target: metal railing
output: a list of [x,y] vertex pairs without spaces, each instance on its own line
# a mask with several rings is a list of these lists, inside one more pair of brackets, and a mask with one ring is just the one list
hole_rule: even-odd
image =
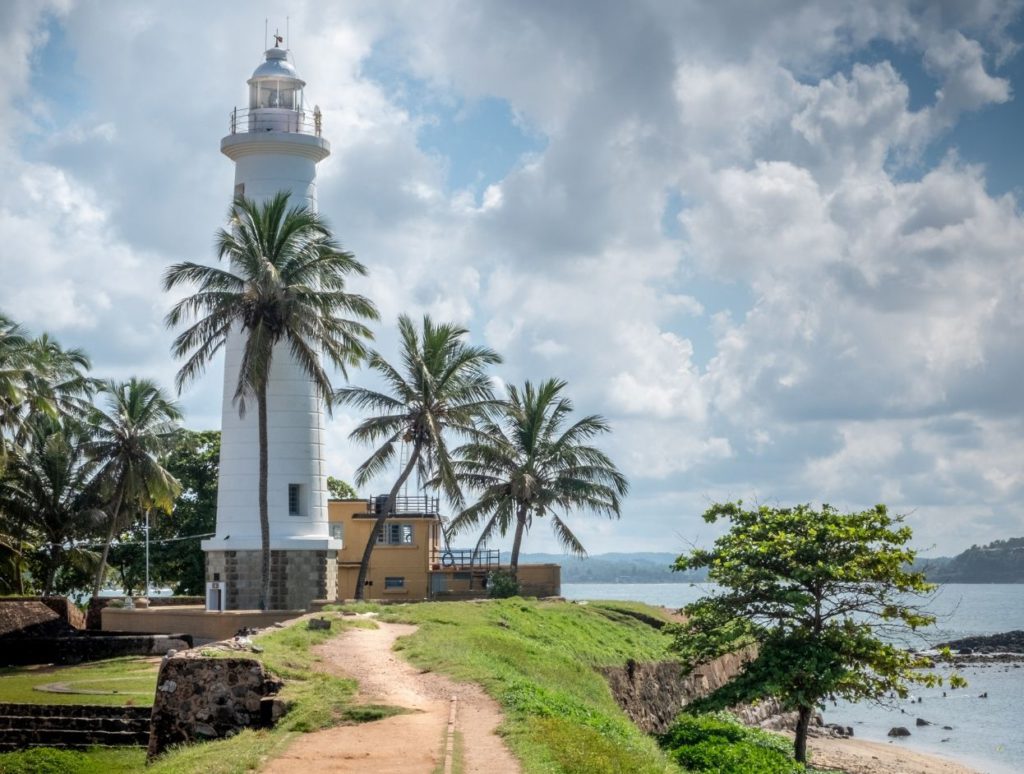
[[269,132],[280,132],[304,134],[320,137],[322,133],[322,115],[318,107],[311,115],[303,110],[295,110],[279,108],[234,108],[229,117],[229,134]]
[[[422,495],[414,496],[397,496],[389,515],[412,514],[434,516],[439,515],[439,498]],[[388,495],[379,495],[369,500],[369,513],[378,514],[383,513],[387,503]]]
[[439,566],[446,569],[487,569],[499,566],[500,562],[500,551],[496,549],[456,549],[436,549],[431,552],[430,560],[431,566]]

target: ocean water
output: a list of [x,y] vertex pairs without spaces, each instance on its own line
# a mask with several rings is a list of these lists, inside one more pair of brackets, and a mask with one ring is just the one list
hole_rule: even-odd
[[[967,688],[954,691],[947,689],[914,689],[912,697],[905,701],[895,700],[885,707],[871,702],[829,704],[824,711],[825,721],[854,727],[855,737],[899,745],[960,760],[987,774],[1022,774],[1024,765],[1024,663],[968,666],[959,671],[970,683]],[[913,644],[920,649],[952,639],[1024,629],[1024,585],[998,584],[950,584],[941,586],[924,607],[938,618],[935,625],[922,632]],[[569,599],[614,599],[639,601],[676,609],[709,593],[714,587],[708,584],[562,584],[562,594]],[[893,742],[886,733],[894,726],[907,726],[912,736]],[[935,724],[917,728],[915,721],[919,717]],[[941,669],[942,675],[948,676],[950,669]]]

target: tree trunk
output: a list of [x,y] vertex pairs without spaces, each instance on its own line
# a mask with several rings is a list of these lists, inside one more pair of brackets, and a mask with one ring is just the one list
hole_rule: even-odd
[[389,493],[383,512],[378,513],[365,547],[356,581],[354,592],[354,600],[364,600],[364,590],[370,559],[376,543],[378,534],[394,507],[399,490],[408,478],[418,460],[421,448],[420,442],[416,441],[414,445],[408,462]]
[[119,521],[119,515],[123,502],[123,489],[119,487],[115,502],[116,504],[111,513],[110,525],[101,556],[100,562],[95,577],[93,591],[93,597],[97,598],[101,588],[106,569],[110,546],[117,526]]
[[267,408],[267,386],[264,378],[257,389],[258,428],[259,466],[258,502],[261,537],[261,591],[259,605],[260,610],[271,610],[271,556],[268,499],[268,478],[269,474],[268,453]]
[[799,708],[794,743],[794,753],[796,761],[800,763],[806,763],[807,757],[807,738],[812,711],[811,707],[802,706]]
[[16,573],[17,593],[24,596],[24,544],[27,527],[26,519],[20,519],[19,528],[18,545],[16,551]]
[[510,563],[510,573],[513,578],[517,580],[517,576],[518,564],[522,540],[525,532],[526,524],[526,518],[528,511],[527,507],[525,503],[520,505],[517,511],[517,523]]
[[52,593],[56,572],[60,563],[60,556],[61,552],[60,548],[55,548],[50,555],[44,583],[43,596],[48,596]]

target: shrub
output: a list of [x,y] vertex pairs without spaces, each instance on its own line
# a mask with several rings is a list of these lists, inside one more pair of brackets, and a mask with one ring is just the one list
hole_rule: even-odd
[[499,570],[495,570],[490,573],[488,577],[488,594],[490,598],[507,598],[515,596],[519,594],[519,586],[515,577],[510,573]]
[[771,733],[745,727],[731,715],[723,712],[700,716],[681,714],[673,726],[658,741],[680,765],[691,771],[712,774],[802,774],[806,769],[792,759],[790,742],[782,737]]

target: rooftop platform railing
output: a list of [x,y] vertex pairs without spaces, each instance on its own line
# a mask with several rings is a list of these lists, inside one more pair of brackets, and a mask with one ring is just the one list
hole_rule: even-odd
[[272,132],[281,132],[311,135],[319,137],[322,133],[322,115],[318,108],[311,115],[303,110],[295,110],[280,108],[234,108],[229,117],[229,134]]
[[[439,515],[439,498],[422,495],[398,496],[389,514],[390,515],[418,515],[435,516]],[[378,495],[369,500],[369,513],[377,515],[381,514],[387,506],[388,495]]]
[[436,549],[431,553],[430,562],[432,566],[439,566],[445,569],[467,570],[476,569],[485,570],[496,568],[500,565],[500,551],[496,549],[451,549]]

